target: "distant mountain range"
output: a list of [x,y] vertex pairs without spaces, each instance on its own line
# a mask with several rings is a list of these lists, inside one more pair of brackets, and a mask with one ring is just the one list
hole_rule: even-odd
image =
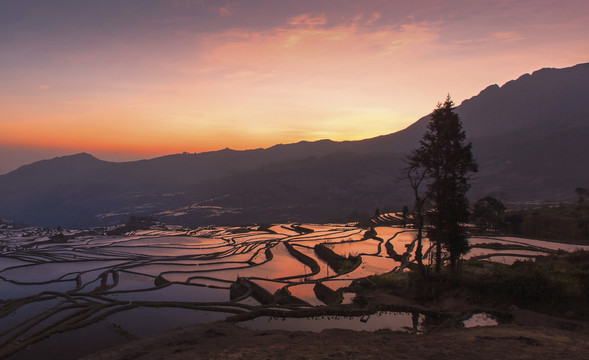
[[[404,156],[417,146],[429,119],[429,114],[402,131],[365,140],[337,142],[326,140],[274,146],[270,148],[243,151],[225,150],[196,154],[177,154],[146,160],[118,163],[103,161],[85,153],[36,162],[0,176],[0,217],[33,225],[79,227],[107,225],[123,222],[131,215],[150,215],[168,222],[191,225],[220,224],[239,224],[284,221],[345,221],[372,214],[376,208],[395,210],[412,203],[407,183],[398,180]],[[564,69],[544,69],[525,75],[502,86],[492,85],[456,107],[480,167],[469,196],[476,199],[490,194],[504,201],[562,200],[573,197],[575,187],[589,186],[589,72],[589,62]]]

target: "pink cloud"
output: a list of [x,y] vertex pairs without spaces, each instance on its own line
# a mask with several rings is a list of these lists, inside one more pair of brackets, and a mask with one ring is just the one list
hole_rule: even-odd
[[220,16],[229,16],[233,15],[235,10],[239,5],[238,3],[234,2],[230,3],[229,3],[219,8],[218,11]]
[[[4,118],[15,122],[2,127],[8,138],[31,143],[43,139],[64,143],[64,132],[72,131],[68,141],[85,146],[89,139],[99,138],[121,147],[165,145],[169,149],[196,151],[194,144],[210,149],[216,146],[249,147],[269,146],[274,143],[323,138],[348,139],[374,136],[398,130],[428,112],[450,92],[457,103],[493,83],[502,83],[542,67],[563,67],[587,60],[587,5],[573,7],[569,2],[540,7],[529,1],[516,3],[511,1],[459,4],[429,1],[428,6],[405,2],[382,2],[368,7],[362,2],[336,10],[296,6],[297,12],[277,1],[272,3],[285,8],[284,12],[263,11],[227,0],[216,2],[176,0],[177,11],[163,14],[154,20],[171,26],[157,26],[143,37],[109,39],[53,54],[51,66],[16,70],[8,68],[14,90],[5,95],[3,106]],[[196,26],[190,14],[190,10],[217,24],[211,28]],[[138,133],[133,146],[127,133]]]
[[380,12],[374,12],[371,16],[366,22],[367,25],[371,25],[377,21],[382,17]]
[[484,37],[462,40],[458,40],[454,41],[455,44],[464,45],[480,44],[484,43],[501,42],[506,43],[510,42],[514,42],[528,39],[517,31],[499,31],[497,32],[493,32]]
[[357,22],[324,28],[316,28],[312,26],[328,23],[325,15],[312,17],[306,13],[289,20],[288,25],[305,25],[292,27],[279,27],[266,31],[255,32],[238,29],[234,29],[217,34],[208,35],[201,38],[201,48],[204,55],[200,60],[202,68],[222,70],[249,69],[267,70],[271,69],[300,68],[304,64],[313,64],[314,69],[323,69],[345,67],[353,68],[386,56],[407,57],[414,55],[420,46],[426,43],[433,43],[437,38],[436,24],[421,23],[417,24],[407,24],[395,27],[387,26],[369,31]]
[[[413,23],[396,26],[375,27],[366,23],[366,18],[377,19],[375,15],[354,20],[346,19],[339,24],[325,27],[316,25],[329,23],[326,16],[313,16],[304,14],[291,19],[283,26],[264,31],[251,31],[244,29],[234,29],[200,37],[198,45],[200,56],[185,70],[187,76],[199,76],[199,86],[207,88],[208,105],[220,106],[224,109],[208,112],[209,116],[255,121],[260,126],[249,126],[248,131],[253,132],[261,129],[277,134],[294,119],[309,140],[324,137],[344,139],[352,132],[357,138],[375,136],[383,125],[391,122],[391,118],[408,123],[416,116],[389,109],[394,99],[401,98],[410,86],[414,86],[415,74],[405,69],[408,62],[419,63],[423,58],[432,59],[431,52],[438,38],[438,24]],[[335,134],[324,134],[325,121],[340,124],[330,128]],[[370,126],[362,126],[361,132],[356,128],[357,124],[371,118]],[[426,110],[430,109],[434,96],[429,96]],[[231,103],[230,107],[222,105],[223,101]],[[263,123],[272,118],[272,124]]]
[[297,16],[296,16],[289,19],[288,23],[293,26],[313,27],[320,25],[325,25],[327,22],[327,17],[323,14],[314,15],[308,14],[302,14]]
[[170,0],[169,3],[171,7],[176,8],[191,8],[196,5],[199,6],[205,5],[203,0]]

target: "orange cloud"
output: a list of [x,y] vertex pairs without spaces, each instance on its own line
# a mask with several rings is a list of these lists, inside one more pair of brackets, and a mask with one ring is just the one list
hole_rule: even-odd
[[[188,74],[201,74],[200,81],[219,102],[226,101],[227,107],[221,111],[236,124],[252,122],[245,132],[253,131],[258,135],[266,131],[272,131],[277,135],[294,120],[309,140],[328,136],[339,140],[375,136],[399,122],[401,127],[415,120],[415,116],[393,109],[395,98],[401,98],[406,85],[414,81],[411,73],[404,70],[406,61],[414,61],[430,49],[437,39],[437,24],[418,23],[369,29],[357,21],[335,26],[315,27],[327,23],[326,17],[304,14],[290,20],[288,26],[258,32],[236,29],[201,37],[199,43],[202,55],[188,68],[183,69]],[[341,119],[336,126],[330,126],[331,119]],[[265,123],[264,118],[274,119],[270,124]],[[218,112],[210,116],[220,117]],[[329,136],[325,129],[333,132]]]
[[517,31],[501,31],[499,32],[494,32],[487,35],[486,37],[454,41],[454,43],[461,45],[467,45],[487,43],[498,42],[503,42],[505,43],[510,42],[514,42],[528,39]]
[[[385,8],[381,14],[372,8],[365,13],[348,12],[345,17],[311,12],[285,17],[281,25],[266,29],[239,27],[212,32],[187,25],[180,14],[165,21],[166,33],[155,32],[134,42],[110,38],[97,46],[55,52],[47,66],[4,72],[4,88],[11,90],[2,94],[0,113],[3,137],[0,142],[88,150],[120,149],[129,152],[191,152],[229,147],[243,149],[297,141],[321,139],[347,140],[365,138],[399,130],[426,114],[450,92],[457,103],[493,83],[501,84],[522,74],[546,66],[564,67],[586,60],[587,46],[582,35],[575,35],[562,42],[562,34],[543,22],[531,30],[520,24],[506,27],[481,25],[477,31],[465,31],[464,21],[472,23],[468,11],[458,20],[419,21],[411,19],[438,19],[442,17],[405,16],[393,19]],[[202,2],[178,0],[176,6],[226,16],[248,10],[230,3],[220,7],[208,7]],[[576,24],[571,34],[582,34],[587,25]]]
[[[433,24],[410,24],[394,27],[386,27],[373,31],[368,31],[355,23],[347,25],[341,25],[325,28],[309,28],[305,27],[277,28],[264,32],[254,32],[236,29],[201,38],[201,45],[203,56],[199,59],[198,69],[206,68],[210,71],[234,73],[240,71],[268,73],[270,71],[285,73],[300,72],[332,72],[340,69],[350,74],[363,71],[362,66],[368,66],[376,60],[386,57],[404,59],[419,51],[418,47],[433,42],[438,38]],[[295,24],[323,24],[325,19],[308,22],[308,15],[301,15]]]
[[[119,76],[95,91],[75,92],[73,87],[65,98],[42,97],[30,100],[26,107],[5,108],[6,115],[20,124],[30,124],[30,128],[16,126],[5,133],[22,143],[50,145],[61,144],[99,148],[157,148],[189,152],[228,146],[238,148],[270,146],[275,143],[330,138],[337,140],[358,139],[393,131],[415,120],[415,116],[394,108],[394,98],[401,98],[406,83],[413,81],[402,69],[402,63],[419,53],[423,45],[433,43],[437,37],[434,25],[424,23],[374,29],[370,31],[359,22],[354,21],[341,25],[321,27],[315,25],[328,23],[325,16],[304,15],[281,26],[265,31],[229,30],[214,34],[181,34],[183,40],[197,41],[195,54],[185,53],[174,56],[166,55],[163,70],[170,74],[157,81],[145,76],[135,80],[124,80],[130,74],[121,72]],[[80,86],[86,83],[102,84],[97,75],[87,72]],[[39,121],[45,122],[43,134],[39,134]],[[157,61],[142,66],[152,68]],[[98,56],[109,57],[109,52]]]

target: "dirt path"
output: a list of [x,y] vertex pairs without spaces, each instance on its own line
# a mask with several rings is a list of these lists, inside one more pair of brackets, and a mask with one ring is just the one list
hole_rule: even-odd
[[229,323],[217,322],[172,330],[150,338],[135,341],[85,357],[94,360],[133,359],[273,359],[290,360],[337,359],[475,359],[589,359],[589,335],[585,332],[575,332],[567,330],[513,325],[448,330],[419,335],[395,333],[389,331],[373,332],[357,332],[346,330],[327,330],[320,333],[276,331],[254,331],[241,328]]

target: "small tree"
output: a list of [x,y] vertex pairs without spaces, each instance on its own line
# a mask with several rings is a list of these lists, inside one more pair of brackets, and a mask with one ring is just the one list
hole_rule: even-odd
[[478,227],[484,230],[491,229],[495,231],[502,227],[503,218],[506,208],[504,204],[499,200],[491,196],[487,196],[478,200],[474,203],[472,215],[472,219],[477,226]]
[[431,226],[428,230],[428,236],[436,245],[436,271],[440,273],[442,261],[442,245],[449,253],[452,272],[457,272],[460,258],[469,250],[466,230],[463,225],[468,221],[468,202],[466,194],[470,187],[470,175],[479,169],[472,155],[471,144],[465,142],[466,137],[459,117],[453,110],[454,104],[448,95],[445,102],[439,104],[432,114],[426,132],[421,139],[419,148],[411,155],[410,162],[412,166],[423,169],[428,180],[427,195],[433,204],[430,221]]
[[522,225],[524,221],[524,219],[521,214],[516,213],[512,213],[507,215],[504,217],[504,230],[507,232],[512,233],[510,234],[520,235],[522,231]]
[[583,203],[585,199],[585,195],[586,195],[588,189],[580,187],[579,187],[575,189],[575,193],[577,194],[579,198],[578,200],[579,204],[581,204]]
[[[424,206],[428,197],[420,192],[420,188],[426,177],[426,170],[412,161],[413,156],[407,159],[407,165],[404,170],[404,177],[409,180],[412,189],[414,194],[414,206],[413,208],[415,217],[417,233],[416,240],[415,259],[421,272],[425,274],[425,268],[423,264],[423,255],[422,244],[424,221]],[[406,217],[407,207],[405,206],[403,209],[404,220]]]
[[589,240],[589,217],[585,216],[579,219],[577,224],[578,230],[581,236],[585,241]]
[[402,225],[404,228],[408,225],[407,224],[409,213],[409,209],[407,205],[404,205],[402,209]]

